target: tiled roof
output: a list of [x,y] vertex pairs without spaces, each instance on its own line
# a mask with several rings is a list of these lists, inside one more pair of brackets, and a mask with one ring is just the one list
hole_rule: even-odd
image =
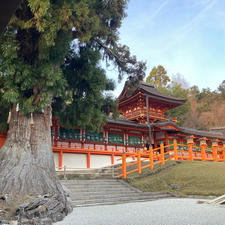
[[169,125],[174,127],[178,129],[181,132],[185,134],[191,135],[195,135],[205,137],[216,138],[225,139],[225,137],[223,133],[221,132],[209,131],[199,130],[188,128],[182,127],[177,125],[177,124],[170,121],[163,121],[165,122],[160,122],[154,123],[154,126],[158,127],[163,126]]
[[[145,95],[150,97],[150,98],[158,100],[163,101],[166,103],[170,103],[170,104],[178,106],[184,104],[186,101],[186,99],[181,98],[177,98],[165,95],[161,93],[152,85],[144,82],[140,82],[135,90],[134,89],[133,95],[140,91]],[[127,91],[127,86],[126,83],[122,92],[119,97],[119,101],[123,101],[124,100],[128,98],[124,96],[126,91]]]
[[[150,127],[156,127],[171,126],[175,128],[180,132],[184,134],[191,135],[201,136],[202,137],[217,138],[225,140],[225,137],[223,133],[221,132],[208,131],[192,129],[179,126],[175,123],[171,121],[165,121],[161,122],[158,122],[150,124]],[[119,118],[115,120],[109,117],[107,120],[107,123],[111,124],[115,124],[124,126],[128,126],[133,127],[142,128],[145,130],[149,128],[147,124],[141,124],[137,122],[127,120],[123,118]]]
[[159,99],[162,100],[166,100],[168,102],[180,104],[184,104],[186,101],[186,99],[178,98],[173,97],[165,95],[159,92],[153,85],[145,83],[146,82],[141,82],[138,87],[137,89],[139,90],[143,90],[143,92],[147,95],[151,96],[151,98]]
[[107,118],[107,123],[112,124],[122,125],[141,128],[145,129],[143,128],[148,128],[147,124],[141,124],[137,122],[133,121],[130,121],[123,118],[119,118],[115,119],[115,120],[110,117]]

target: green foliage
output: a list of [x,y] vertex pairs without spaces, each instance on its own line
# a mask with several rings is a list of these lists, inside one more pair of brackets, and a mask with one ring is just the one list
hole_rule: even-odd
[[[188,90],[181,87],[181,84],[177,84],[176,82],[171,82],[167,87],[163,89],[163,88],[160,89],[162,93],[166,94],[166,95],[178,98],[182,98],[187,99]],[[168,117],[176,117],[178,121],[178,125],[182,125],[184,122],[186,118],[186,114],[190,111],[190,104],[188,100],[185,104],[175,108],[167,111],[165,114]]]
[[113,90],[114,86],[112,81],[107,79],[104,70],[99,67],[100,55],[99,51],[92,49],[90,45],[84,47],[80,47],[79,52],[71,52],[70,56],[67,58],[65,63],[62,68],[67,80],[69,80],[68,86],[63,98],[59,98],[55,99],[53,106],[53,110],[56,116],[60,118],[60,123],[64,124],[68,128],[73,128],[75,125],[83,129],[95,130],[99,130],[105,121],[105,116],[101,115],[109,115],[111,111],[117,112],[117,106],[114,100],[109,96],[104,96],[103,91]]
[[209,98],[211,96],[211,92],[210,88],[203,88],[201,92],[199,92],[196,96],[197,100],[200,101],[205,98]]
[[9,109],[8,111],[9,105],[6,100],[4,100],[2,96],[3,96],[4,92],[3,93],[4,81],[1,76],[0,74],[0,110],[1,108],[0,113],[0,131],[5,132],[7,129],[7,123],[6,123],[8,115]]
[[[183,88],[182,88],[181,84],[171,81],[168,75],[166,70],[163,66],[159,65],[159,66],[153,68],[149,75],[146,79],[146,82],[152,84],[156,88],[162,93],[168,96],[172,96],[173,97],[187,99],[188,90]],[[170,110],[166,111],[165,115],[170,118],[174,118],[175,117],[178,121],[178,125],[182,125],[184,123],[186,114],[190,109],[190,104],[188,101],[183,105]]]
[[153,68],[150,73],[148,77],[146,78],[146,82],[152,84],[158,89],[165,88],[168,84],[170,81],[170,79],[168,75],[167,76],[167,72],[163,66],[159,65],[160,66],[154,67]]
[[198,96],[200,94],[200,90],[199,90],[198,86],[195,85],[189,88],[189,92],[193,94],[191,95]]
[[[118,30],[125,15],[125,11],[127,4],[127,0],[105,0],[101,1],[97,0],[23,0],[11,20],[5,32],[0,38],[0,75],[4,85],[1,91],[0,102],[6,102],[8,105],[19,104],[20,113],[27,114],[42,111],[45,107],[50,105],[53,99],[63,105],[64,115],[70,116],[73,114],[72,124],[87,126],[88,123],[97,124],[102,124],[104,117],[104,111],[115,110],[116,104],[109,96],[105,97],[101,94],[105,90],[112,89],[112,83],[107,81],[105,77],[104,72],[97,64],[101,58],[112,61],[118,68],[120,79],[125,74],[132,78],[142,79],[144,75],[145,63],[136,61],[136,57],[130,55],[129,48],[118,43]],[[78,68],[78,71],[67,71],[75,65],[68,65],[73,62],[73,58],[77,63],[74,68]],[[90,55],[90,62],[86,60],[88,52]],[[90,47],[85,49],[85,45]],[[62,121],[68,121],[63,118]],[[83,46],[85,50],[81,50]]]
[[219,85],[218,90],[219,94],[221,95],[224,100],[225,100],[225,80]]
[[[162,93],[166,95],[174,97],[179,98],[187,99],[188,90],[183,88],[182,89],[182,85],[172,81],[172,83],[167,73],[167,72],[163,66],[159,65],[159,66],[153,68],[149,75],[146,79],[146,82],[152,84],[156,88]],[[178,125],[182,125],[184,122],[186,117],[185,117],[188,111],[190,111],[190,104],[188,101],[183,105],[170,110],[166,111],[165,115],[170,118],[174,118],[175,117],[178,121]]]

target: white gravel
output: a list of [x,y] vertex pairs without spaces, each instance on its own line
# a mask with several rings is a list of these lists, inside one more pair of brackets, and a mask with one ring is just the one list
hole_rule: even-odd
[[156,201],[141,202],[113,205],[96,206],[88,207],[74,208],[73,212],[69,215],[62,221],[54,224],[59,225],[98,224],[98,225],[102,224],[106,225],[107,224],[155,224],[153,225],[160,224],[169,224],[173,225],[177,224],[181,225],[182,224],[195,224],[202,225],[208,224],[213,225],[217,224],[220,225],[225,224],[225,207],[220,205],[198,204],[198,199],[164,199]]

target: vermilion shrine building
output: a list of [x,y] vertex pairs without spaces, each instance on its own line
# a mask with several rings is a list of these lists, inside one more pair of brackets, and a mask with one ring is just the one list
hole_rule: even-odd
[[[151,144],[156,147],[162,142],[167,145],[176,139],[179,144],[186,144],[188,137],[192,136],[196,146],[199,146],[200,141],[203,137],[206,140],[208,147],[212,146],[212,142],[222,145],[225,138],[223,133],[203,131],[186,128],[178,126],[175,119],[172,121],[165,117],[165,112],[170,109],[177,107],[185,103],[185,99],[175,98],[163,95],[153,86],[142,81],[130,95],[125,87],[118,98],[119,106],[119,110],[121,117],[115,120],[109,117],[101,133],[91,132],[77,128],[72,130],[68,130],[62,127],[57,124],[57,119],[53,119],[52,132],[52,144],[56,169],[62,169],[65,165],[67,169],[84,168],[97,168],[110,165],[118,162],[117,159],[120,158],[123,152],[135,152],[138,148],[142,149]],[[6,135],[0,133],[0,149],[2,144],[3,145]]]

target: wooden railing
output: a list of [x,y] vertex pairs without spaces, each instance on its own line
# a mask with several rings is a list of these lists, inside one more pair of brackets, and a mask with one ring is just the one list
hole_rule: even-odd
[[[123,153],[122,157],[117,160],[122,162],[122,166],[118,167],[117,166],[117,170],[123,171],[117,176],[126,179],[128,174],[136,172],[141,173],[143,169],[148,167],[151,169],[153,169],[155,165],[160,164],[164,165],[166,161],[171,160],[187,160],[192,161],[197,160],[206,161],[225,162],[225,146],[221,146],[215,145],[208,149],[206,144],[200,144],[200,146],[197,146],[192,143],[186,145],[182,144],[178,144],[175,139],[172,144],[168,145],[160,144],[160,147],[153,149],[151,146],[148,151],[143,151],[142,152],[140,148],[136,153]],[[127,161],[130,157],[134,160],[129,163]],[[144,164],[142,167],[142,162],[148,162]]]
[[[144,109],[138,109],[132,110],[128,112],[124,113],[124,116],[128,119],[136,118],[137,117],[143,115],[143,116],[145,115],[146,116],[147,115],[147,111],[145,107]],[[165,117],[164,114],[163,114],[160,112],[150,111],[149,113],[149,117],[154,119],[163,120],[167,120],[169,119]]]

